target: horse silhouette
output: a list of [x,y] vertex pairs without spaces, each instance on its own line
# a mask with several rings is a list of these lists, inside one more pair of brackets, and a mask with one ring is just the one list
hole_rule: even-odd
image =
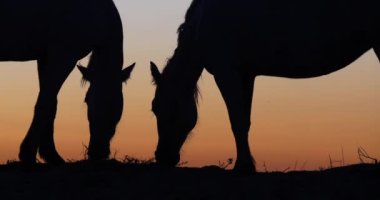
[[332,0],[313,0],[309,1],[297,0],[288,1],[268,0],[237,1],[223,0],[194,0],[187,12],[184,23],[178,29],[178,42],[176,50],[161,74],[155,64],[151,62],[151,71],[157,86],[152,104],[157,120],[159,139],[155,154],[157,162],[164,165],[175,166],[180,160],[180,150],[189,133],[197,123],[197,82],[204,68],[213,75],[227,107],[230,121],[236,144],[237,152],[237,158],[234,168],[235,172],[250,173],[255,172],[255,163],[250,151],[248,140],[248,134],[250,126],[251,107],[255,77],[259,75],[293,78],[307,78],[325,75],[343,68],[355,60],[365,52],[373,48],[377,56],[380,57],[380,1],[372,0],[350,0],[346,1]]
[[112,0],[72,0],[60,1],[38,0],[0,0],[0,61],[20,61],[37,60],[38,66],[39,85],[40,89],[34,112],[33,120],[27,134],[20,147],[19,159],[25,164],[35,164],[37,151],[41,158],[48,163],[57,164],[65,163],[56,150],[53,138],[54,121],[57,108],[57,95],[62,85],[75,66],[78,60],[92,52],[88,68],[80,67],[85,79],[91,83],[86,96],[86,102],[88,106],[88,117],[91,135],[88,152],[89,159],[106,159],[109,155],[110,141],[114,134],[116,125],[120,119],[123,107],[122,84],[129,77],[134,65],[122,70],[123,60],[123,32],[121,20],[117,9]]

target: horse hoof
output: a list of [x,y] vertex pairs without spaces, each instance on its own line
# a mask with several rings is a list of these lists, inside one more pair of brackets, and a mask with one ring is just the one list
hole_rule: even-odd
[[42,157],[42,156],[40,157],[47,163],[53,165],[57,165],[57,166],[65,164],[65,160],[63,159],[59,156],[49,157],[50,158],[46,157]]
[[65,164],[65,162],[63,158],[57,153],[44,153],[44,152],[40,150],[39,153],[40,156],[46,163],[54,165],[61,165]]
[[20,156],[20,161],[21,165],[26,167],[30,166],[31,167],[36,165],[37,164],[36,159],[31,159],[27,158],[29,159],[21,158]]
[[34,171],[37,166],[36,158],[34,156],[33,159],[29,157],[25,156],[24,156],[20,154],[19,156],[21,169],[25,171]]
[[257,172],[255,167],[256,166],[251,163],[252,164],[236,164],[234,168],[233,169],[233,173],[239,175],[253,175],[257,173]]
[[34,166],[36,163],[36,156],[27,152],[28,151],[20,151],[19,155],[19,159],[22,165],[27,166]]
[[171,165],[163,163],[156,162],[155,164],[154,162],[154,166],[159,169],[165,170],[172,169],[176,168],[176,165]]
[[109,156],[107,155],[95,155],[88,153],[87,155],[87,159],[90,161],[96,161],[94,162],[100,161],[104,161],[109,160]]

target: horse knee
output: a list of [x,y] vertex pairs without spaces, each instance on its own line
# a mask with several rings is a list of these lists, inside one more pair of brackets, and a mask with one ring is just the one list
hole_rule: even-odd
[[57,102],[56,98],[47,98],[41,95],[39,95],[38,99],[35,105],[34,114],[35,112],[35,117],[39,118],[50,119],[54,119],[56,115],[57,107]]

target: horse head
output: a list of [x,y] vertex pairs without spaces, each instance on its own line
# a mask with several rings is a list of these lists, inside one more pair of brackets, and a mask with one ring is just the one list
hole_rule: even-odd
[[132,64],[132,65],[122,70],[118,73],[110,75],[98,73],[94,69],[85,67],[78,65],[78,68],[82,74],[84,82],[88,81],[90,84],[89,88],[86,94],[85,101],[88,108],[88,115],[87,115],[90,125],[90,141],[87,154],[90,160],[96,160],[107,159],[110,153],[110,142],[115,132],[117,124],[122,116],[123,106],[122,83],[128,80],[136,64]]
[[197,120],[197,106],[196,99],[197,89],[187,90],[180,86],[181,85],[166,84],[166,78],[164,73],[161,74],[155,64],[151,62],[151,72],[157,87],[156,88],[155,96],[152,102],[152,110],[156,117],[157,121],[157,126],[159,139],[155,154],[157,163],[166,166],[172,167],[178,164],[180,157],[180,150],[185,142],[187,137],[196,124]]

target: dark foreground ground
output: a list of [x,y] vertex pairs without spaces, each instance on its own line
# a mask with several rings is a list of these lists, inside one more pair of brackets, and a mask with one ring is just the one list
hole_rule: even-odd
[[179,199],[214,199],[218,200],[225,199],[348,199],[380,199],[380,165],[361,164],[321,171],[292,172],[282,173],[277,172],[267,173],[260,173],[249,176],[241,176],[235,175],[230,171],[221,169],[217,167],[193,168],[180,168],[163,170],[148,164],[139,165],[133,164],[126,164],[113,160],[99,163],[77,162],[58,167],[53,167],[39,164],[36,168],[27,170],[17,163],[13,163],[5,165],[0,165],[0,199],[74,199],[86,200],[107,199]]

